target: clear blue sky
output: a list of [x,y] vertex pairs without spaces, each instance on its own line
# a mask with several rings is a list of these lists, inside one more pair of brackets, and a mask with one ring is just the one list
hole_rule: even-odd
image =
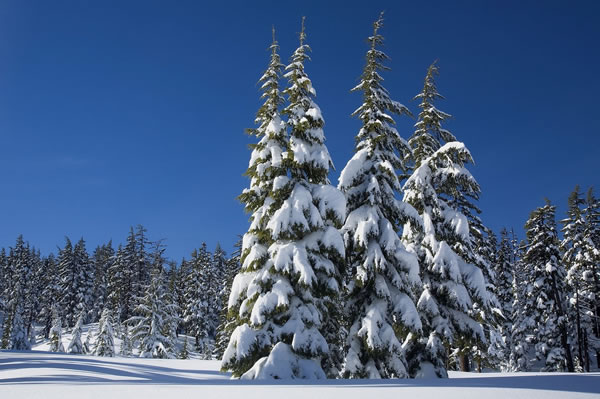
[[[446,99],[437,106],[455,117],[445,126],[469,147],[478,165],[470,168],[482,187],[483,221],[496,230],[509,225],[521,230],[529,212],[547,197],[559,205],[559,216],[563,216],[567,197],[575,184],[600,187],[598,160],[600,114],[598,107],[600,56],[600,2],[505,1],[273,2],[129,1],[2,1],[0,8],[0,246],[12,246],[18,233],[47,254],[63,243],[63,236],[87,239],[89,249],[109,240],[123,241],[131,225],[146,225],[151,239],[166,238],[169,256],[178,260],[205,241],[212,249],[218,240],[229,252],[237,235],[245,232],[249,219],[235,198],[248,184],[244,173],[250,156],[244,129],[251,126],[260,103],[257,81],[267,64],[271,27],[274,23],[285,62],[296,47],[301,15],[307,15],[307,32],[313,60],[305,67],[315,86],[326,123],[327,144],[337,169],[331,176],[333,183],[351,155],[359,121],[348,116],[360,103],[360,95],[348,92],[356,83],[364,63],[365,41],[380,10],[386,10],[385,50],[391,58],[385,84],[393,98],[418,111],[412,97],[420,91],[427,66],[437,58],[441,71],[437,86]],[[405,138],[412,133],[414,121],[405,117],[398,120],[398,129]]]

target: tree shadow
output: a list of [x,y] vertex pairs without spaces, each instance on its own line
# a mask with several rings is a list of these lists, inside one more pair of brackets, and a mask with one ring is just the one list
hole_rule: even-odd
[[[31,371],[24,371],[22,376],[10,378],[2,378],[0,373],[0,385],[13,384],[111,384],[134,385],[142,384],[167,385],[229,385],[234,386],[251,385],[308,386],[330,388],[370,387],[374,388],[405,387],[422,387],[485,388],[548,390],[565,392],[586,393],[600,393],[600,373],[575,374],[549,373],[544,375],[520,373],[483,377],[479,376],[443,379],[366,380],[231,380],[228,374],[213,370],[193,370],[174,367],[135,363],[125,358],[97,358],[88,356],[68,355],[60,355],[44,352],[27,352],[27,356],[23,356],[24,352],[12,351],[0,351],[0,372],[5,371],[44,369],[44,373],[39,375],[31,375]],[[75,374],[73,371],[90,375]]]

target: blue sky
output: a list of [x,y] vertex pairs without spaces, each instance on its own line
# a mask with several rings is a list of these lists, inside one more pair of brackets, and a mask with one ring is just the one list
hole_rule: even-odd
[[[360,95],[348,92],[356,84],[364,63],[365,41],[380,10],[385,10],[385,50],[391,58],[384,82],[393,97],[417,113],[417,102],[410,100],[420,91],[427,66],[437,58],[440,66],[439,91],[447,98],[437,106],[455,117],[445,126],[470,148],[477,164],[471,168],[483,189],[480,205],[484,222],[495,229],[514,226],[520,233],[530,211],[547,197],[559,206],[559,217],[563,215],[568,194],[576,184],[600,187],[598,168],[600,68],[598,2],[507,1],[273,2],[125,1],[2,1],[0,10],[0,246],[11,246],[19,233],[46,254],[63,244],[63,237],[85,238],[90,249],[107,240],[123,241],[131,225],[144,224],[152,239],[166,238],[168,256],[179,260],[205,241],[211,249],[219,241],[229,252],[237,235],[245,232],[249,219],[235,198],[249,183],[243,175],[250,155],[244,130],[251,126],[260,103],[257,81],[267,64],[271,26],[275,24],[284,62],[296,47],[301,16],[306,15],[308,40],[313,52],[307,71],[317,91],[317,102],[323,110],[328,147],[337,169],[331,176],[333,183],[351,155],[359,121],[348,116],[360,105]],[[398,129],[405,138],[411,135],[415,119],[398,118]]]

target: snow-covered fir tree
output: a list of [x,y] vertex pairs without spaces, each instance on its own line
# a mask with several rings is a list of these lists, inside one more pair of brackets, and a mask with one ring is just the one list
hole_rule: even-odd
[[514,270],[513,255],[514,249],[508,232],[505,228],[501,232],[494,268],[496,278],[495,285],[495,291],[502,313],[502,318],[500,330],[504,344],[504,349],[502,357],[503,361],[501,366],[503,370],[508,369],[510,350],[512,343],[511,337],[512,325],[513,303],[514,299],[513,294],[513,286]]
[[423,228],[410,220],[406,223],[401,237],[409,250],[418,256],[423,289],[417,304],[423,324],[423,334],[410,334],[405,344],[411,376],[431,376],[446,377],[446,347],[465,348],[471,343],[487,341],[482,326],[478,320],[482,312],[489,313],[491,299],[482,270],[478,267],[473,234],[470,224],[471,201],[479,197],[480,187],[464,165],[473,162],[471,155],[463,143],[457,142],[452,134],[441,127],[441,123],[450,116],[434,107],[434,101],[442,97],[437,91],[434,79],[439,70],[434,62],[428,69],[423,90],[416,98],[421,100],[419,116],[415,132],[409,140],[414,156],[414,170],[404,186],[404,200],[413,206],[422,218]]
[[583,211],[586,222],[583,238],[585,244],[583,252],[585,257],[589,260],[589,271],[582,273],[589,291],[585,298],[581,296],[587,303],[594,322],[592,327],[593,339],[588,345],[595,353],[596,359],[596,367],[600,369],[600,299],[600,259],[600,199],[596,198],[593,192],[593,188],[590,187],[587,193],[585,207]]
[[58,309],[58,305],[55,304],[52,308],[52,327],[49,334],[50,344],[50,352],[65,352],[64,347],[62,341],[62,317]]
[[[275,178],[286,175],[283,159],[287,146],[287,135],[284,123],[281,118],[279,107],[284,102],[278,85],[283,66],[278,53],[279,47],[275,39],[275,32],[273,28],[273,40],[270,47],[271,55],[268,67],[259,80],[264,104],[259,108],[255,121],[259,126],[255,129],[248,129],[247,132],[259,139],[258,143],[251,146],[252,152],[246,175],[250,178],[250,185],[239,197],[247,212],[251,213],[251,224],[243,239],[241,254],[241,270],[234,278],[228,302],[228,321],[229,333],[228,341],[229,353],[223,357],[222,368],[233,371],[234,375],[239,377],[251,368],[267,351],[272,337],[265,332],[257,336],[250,325],[248,303],[255,293],[247,291],[253,280],[262,270],[267,270],[271,265],[269,258],[268,249],[273,240],[267,226],[274,211],[270,208],[274,202],[273,194],[273,185]],[[232,337],[234,332],[241,337]],[[256,338],[257,344],[252,343]]]
[[211,255],[207,249],[206,244],[203,243],[200,249],[192,251],[191,258],[187,263],[188,272],[184,282],[184,301],[183,318],[187,335],[195,337],[195,345],[197,350],[203,350],[203,348],[210,338],[211,319],[209,303],[213,301],[211,295],[209,282],[214,279],[209,278],[212,272]]
[[177,358],[182,360],[189,359],[188,339],[186,338],[188,337],[184,337],[184,342],[182,348],[177,355]]
[[266,96],[265,107],[261,108],[257,120],[261,125],[257,131],[260,137],[265,138],[264,145],[270,149],[269,154],[258,146],[254,149],[248,173],[251,177],[251,186],[241,197],[248,210],[253,212],[251,226],[244,238],[241,271],[234,280],[229,305],[239,319],[238,327],[233,332],[221,366],[237,377],[250,378],[325,378],[321,362],[330,351],[325,336],[333,323],[326,310],[335,305],[340,283],[337,263],[341,262],[344,251],[342,238],[337,230],[345,215],[345,201],[343,195],[329,184],[327,176],[332,163],[325,144],[323,129],[324,122],[319,108],[314,101],[315,91],[310,80],[304,71],[304,63],[308,56],[303,22],[299,45],[285,71],[290,86],[285,90],[290,103],[285,109],[291,138],[286,144],[284,129],[278,111],[280,97],[277,82],[280,66],[276,42],[271,46],[272,54],[270,66],[261,79]]
[[129,328],[126,323],[125,325],[121,326],[121,344],[120,348],[119,355],[126,357],[132,356],[133,350],[133,343],[131,339],[130,334]]
[[79,313],[76,323],[71,333],[72,334],[72,338],[67,349],[67,352],[73,354],[80,354],[84,353],[83,346],[81,338],[82,331],[82,327],[84,323],[85,318],[87,317],[87,313],[85,309],[86,308],[82,308]]
[[407,142],[396,131],[391,114],[410,114],[406,107],[390,98],[388,92],[382,85],[380,71],[386,69],[381,63],[388,58],[379,48],[384,41],[379,31],[384,21],[381,16],[374,24],[373,35],[368,38],[370,46],[366,56],[366,63],[360,82],[353,90],[363,93],[363,103],[354,113],[363,123],[357,135],[355,153],[341,173],[338,188],[346,195],[348,215],[341,230],[346,245],[346,266],[351,276],[346,289],[344,313],[347,317],[348,330],[343,368],[343,375],[348,378],[408,378],[407,366],[402,347],[402,341],[409,332],[421,332],[421,322],[414,303],[417,290],[421,283],[416,256],[406,251],[397,233],[408,218],[413,218],[418,224],[418,216],[411,206],[396,199],[396,195],[401,191],[397,170],[404,171],[403,161],[410,152]]
[[527,249],[523,257],[523,262],[526,266],[530,274],[527,292],[528,300],[525,305],[524,313],[533,316],[533,342],[537,359],[544,362],[543,371],[554,371],[563,370],[574,371],[574,366],[568,341],[567,327],[568,323],[566,312],[565,283],[566,274],[561,259],[555,221],[555,208],[548,200],[546,205],[533,211],[525,226],[527,238]]
[[175,358],[175,330],[172,325],[178,323],[177,306],[173,303],[166,286],[163,252],[164,248],[158,248],[155,252],[154,266],[151,276],[151,281],[143,297],[141,297],[132,317],[128,319],[127,324],[131,325],[131,340],[139,345],[140,357]]
[[529,371],[531,364],[529,356],[531,344],[530,337],[533,331],[534,324],[533,315],[529,311],[535,307],[532,303],[533,299],[528,294],[532,283],[531,279],[532,275],[526,266],[523,262],[523,255],[527,244],[523,241],[517,245],[514,244],[517,240],[512,240],[514,249],[512,287],[512,291],[513,297],[511,319],[512,324],[510,334],[510,348],[508,371]]
[[67,237],[65,237],[65,246],[59,250],[58,257],[58,265],[59,287],[58,299],[60,303],[62,311],[61,311],[66,326],[73,326],[75,321],[75,314],[78,302],[76,297],[78,289],[77,284],[78,283],[77,274],[73,259],[73,246],[71,240]]
[[34,279],[29,244],[25,242],[22,236],[19,236],[14,247],[10,248],[9,254],[7,258],[6,274],[9,276],[5,293],[5,297],[8,301],[5,305],[6,312],[4,318],[2,332],[2,339],[0,343],[0,348],[4,349],[21,350],[29,350],[31,346],[29,335],[33,319],[31,315],[33,298],[36,294],[33,284]]
[[[568,311],[570,323],[574,328],[569,328],[569,333],[575,365],[581,370],[590,371],[591,365],[591,358],[600,347],[600,343],[596,335],[595,304],[599,293],[594,283],[594,274],[598,282],[597,272],[599,257],[593,240],[594,220],[595,216],[592,207],[587,206],[586,201],[581,194],[578,185],[568,198],[567,218],[561,221],[563,225],[563,239],[561,243],[561,249],[563,253],[562,260],[567,271],[566,280],[567,278]],[[591,192],[588,198],[594,198]]]
[[234,317],[228,317],[228,302],[231,291],[233,280],[238,273],[241,265],[240,263],[242,244],[241,236],[234,246],[235,250],[231,256],[227,261],[225,265],[225,271],[223,281],[223,289],[221,293],[221,305],[222,307],[219,316],[219,324],[217,328],[215,343],[215,352],[214,354],[217,359],[222,359],[224,352],[227,347],[231,334],[236,326]]
[[93,299],[94,277],[94,265],[90,260],[85,246],[85,242],[82,237],[73,248],[73,265],[76,275],[76,282],[75,286],[76,290],[75,298],[76,302],[74,313],[71,318],[77,321],[81,314],[84,313],[83,323],[88,322],[87,309],[91,308]]
[[93,264],[94,274],[94,279],[92,293],[92,302],[90,314],[90,320],[94,321],[98,320],[107,300],[108,288],[108,270],[114,257],[115,252],[112,246],[112,240],[109,243],[96,248],[93,254],[91,262]]
[[115,357],[114,337],[115,339],[114,325],[113,312],[110,306],[107,304],[103,310],[100,318],[98,330],[94,346],[93,353],[94,355],[98,356]]
[[50,330],[52,326],[52,307],[58,297],[59,287],[59,281],[57,264],[53,254],[50,254],[43,262],[43,272],[41,280],[41,292],[38,316],[37,317],[38,321],[42,326],[42,334],[45,338],[49,337]]

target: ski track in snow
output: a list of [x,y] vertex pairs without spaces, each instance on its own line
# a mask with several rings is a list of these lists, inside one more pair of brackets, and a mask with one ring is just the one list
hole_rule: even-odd
[[378,399],[399,397],[424,398],[442,397],[446,399],[484,398],[488,399],[509,398],[600,398],[600,373],[575,374],[557,373],[472,373],[450,372],[450,379],[383,380],[269,381],[249,381],[231,380],[229,375],[219,371],[220,361],[147,359],[118,357],[112,358],[64,354],[36,351],[0,351],[0,399],[36,399],[103,398],[116,399],[125,398],[164,399],[172,395],[180,397],[229,398],[243,397],[247,399],[260,398],[338,398],[351,399],[377,395]]

